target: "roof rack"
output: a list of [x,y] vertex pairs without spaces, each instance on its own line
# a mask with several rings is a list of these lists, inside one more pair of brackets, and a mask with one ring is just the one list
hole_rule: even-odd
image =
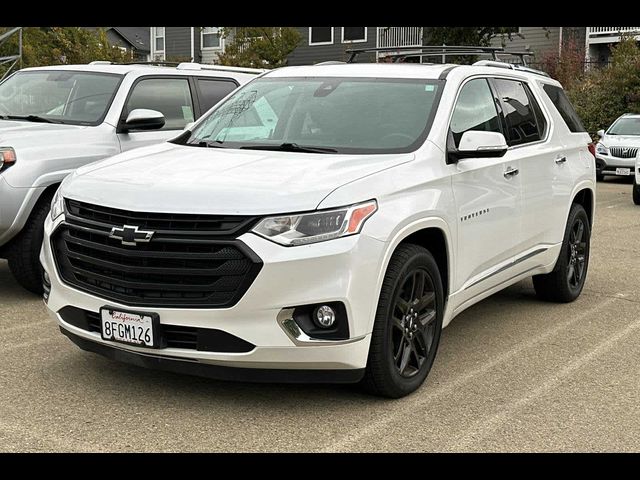
[[205,65],[197,63],[189,62],[185,62],[178,64],[176,68],[180,70],[210,70],[225,71],[242,73],[255,74],[259,74],[268,71],[267,69],[252,68],[244,67],[237,67],[222,65]]
[[508,69],[527,72],[549,77],[551,76],[543,71],[531,68],[527,66],[518,65],[500,61],[481,60],[474,63],[473,62],[473,66],[488,66]]
[[465,46],[446,45],[442,46],[428,45],[423,46],[386,47],[372,48],[352,49],[345,51],[351,55],[346,63],[352,63],[359,54],[376,52],[390,52],[390,57],[403,58],[410,56],[430,57],[439,56],[484,55],[491,55],[493,61],[499,61],[498,55],[509,55],[519,57],[523,66],[527,67],[527,62],[526,57],[534,56],[534,53],[530,51],[509,51],[501,47]]
[[[440,56],[463,55],[471,55],[488,54],[492,55],[493,59],[497,61],[497,52],[504,52],[504,48],[500,47],[466,46],[442,46],[428,45],[425,46],[380,47],[374,48],[349,49],[345,51],[351,55],[346,63],[352,63],[359,54],[368,53],[389,52],[393,54],[389,56],[414,56],[418,55],[423,56]],[[408,53],[399,53],[405,51]]]

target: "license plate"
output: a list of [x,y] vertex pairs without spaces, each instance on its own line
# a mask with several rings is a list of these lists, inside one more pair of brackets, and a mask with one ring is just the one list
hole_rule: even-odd
[[100,310],[101,314],[101,334],[103,339],[139,346],[148,347],[153,347],[157,345],[155,335],[159,321],[158,314],[145,313],[127,312],[106,307]]
[[629,168],[616,168],[616,175],[623,175],[627,176],[631,174],[631,169]]

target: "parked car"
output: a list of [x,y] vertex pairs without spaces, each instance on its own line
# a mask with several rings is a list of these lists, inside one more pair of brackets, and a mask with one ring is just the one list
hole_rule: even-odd
[[606,131],[602,130],[597,132],[600,139],[596,146],[596,160],[597,176],[598,180],[602,180],[605,175],[629,176],[634,174],[635,159],[640,147],[640,115],[636,114],[624,114],[617,119]]
[[150,65],[112,65],[107,62],[94,62],[90,64],[21,69],[0,84],[0,258],[7,258],[13,275],[22,286],[36,293],[42,293],[42,273],[38,258],[42,237],[42,227],[54,193],[65,176],[78,167],[134,148],[164,141],[180,133],[188,123],[192,122],[237,87],[256,77],[262,70],[207,66],[185,63],[173,68]]
[[558,82],[529,69],[515,67],[361,63],[287,67],[271,71],[235,92],[181,136],[169,142],[128,152],[77,170],[63,182],[53,200],[42,251],[47,307],[63,333],[81,348],[134,364],[227,379],[268,381],[362,382],[374,393],[391,397],[404,396],[422,385],[434,361],[442,327],[468,307],[511,284],[532,276],[539,298],[568,303],[579,296],[587,274],[595,192],[595,162],[587,147],[590,141]]

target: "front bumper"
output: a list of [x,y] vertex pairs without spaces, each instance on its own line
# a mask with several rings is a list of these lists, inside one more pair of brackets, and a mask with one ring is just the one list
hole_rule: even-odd
[[[154,308],[133,306],[106,300],[78,290],[62,282],[55,268],[49,239],[51,234],[62,221],[62,216],[53,223],[49,218],[45,223],[45,239],[41,253],[41,261],[51,280],[51,289],[47,302],[50,313],[67,336],[84,348],[118,359],[130,361],[134,356],[139,358],[133,363],[160,366],[169,360],[189,363],[191,369],[194,365],[274,370],[362,370],[366,365],[370,338],[377,301],[377,279],[386,243],[364,235],[357,235],[306,246],[284,247],[250,233],[242,235],[240,239],[262,259],[264,265],[254,282],[236,305],[222,309]],[[209,352],[178,348],[152,349],[126,345],[105,340],[96,332],[91,332],[65,322],[58,313],[66,305],[97,313],[104,305],[130,311],[157,313],[162,324],[222,330],[255,345],[254,349],[245,353]],[[305,342],[296,341],[282,325],[282,311],[289,307],[327,302],[343,301],[348,316],[350,339],[341,341]],[[347,378],[354,378],[362,373],[352,372],[355,376]]]
[[616,175],[616,168],[630,168],[630,175],[634,175],[634,170],[636,163],[636,158],[626,158],[626,159],[609,156],[603,156],[599,154],[596,154],[596,169],[599,174]]

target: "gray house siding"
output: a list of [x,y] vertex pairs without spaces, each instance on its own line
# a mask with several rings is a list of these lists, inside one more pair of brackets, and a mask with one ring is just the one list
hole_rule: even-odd
[[560,27],[524,27],[519,27],[519,34],[512,34],[511,41],[507,36],[494,38],[491,43],[495,46],[500,46],[504,45],[508,50],[531,50],[537,55],[552,49],[559,50],[560,32]]
[[[344,51],[354,48],[365,48],[376,47],[376,43],[377,27],[367,27],[367,41],[355,43],[342,43],[342,27],[333,27],[333,43],[325,45],[309,45],[309,27],[294,27],[299,31],[302,37],[300,44],[288,57],[288,65],[309,65],[326,61],[344,61],[348,59],[349,55]],[[375,61],[375,55],[371,54],[357,56],[357,62],[370,62]]]
[[165,55],[166,61],[188,61],[191,57],[191,41],[190,37],[191,27],[165,27]]

